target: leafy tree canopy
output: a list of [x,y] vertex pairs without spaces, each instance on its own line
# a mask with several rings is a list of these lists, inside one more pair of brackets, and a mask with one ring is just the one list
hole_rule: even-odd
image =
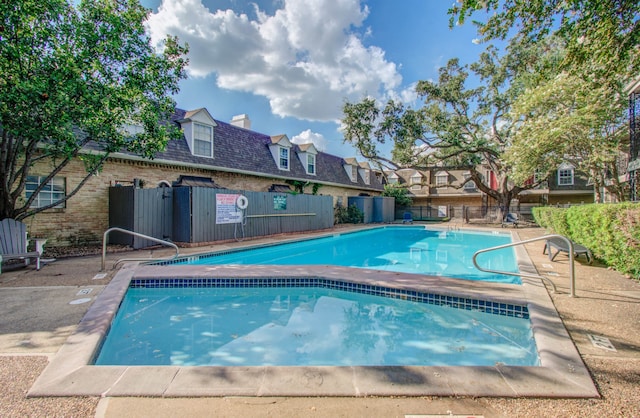
[[[73,196],[92,174],[96,173],[110,153],[124,150],[151,158],[159,151],[165,149],[167,141],[178,136],[178,129],[164,123],[176,105],[170,96],[178,91],[178,83],[185,75],[187,47],[179,44],[176,38],[168,37],[160,54],[155,51],[145,31],[145,22],[148,12],[135,0],[89,0],[78,2],[70,0],[23,0],[0,2],[0,47],[0,135],[0,217],[22,219],[61,202],[55,202],[48,207],[32,208],[32,201],[44,185],[81,154],[80,150],[92,140],[103,150],[98,155],[81,157],[87,169],[87,177],[65,195],[64,201]],[[28,198],[24,198],[25,180],[37,163],[40,171],[45,163],[49,171],[41,186]],[[142,127],[134,135],[127,126]]]
[[565,67],[588,68],[592,75],[607,79],[628,78],[636,76],[640,70],[640,3],[636,0],[526,0],[458,0],[449,10],[451,26],[464,23],[467,19],[485,12],[488,17],[485,21],[474,20],[484,40],[505,39],[517,34],[528,42],[538,42],[546,38],[550,33],[555,33],[566,41],[568,53],[564,62]]
[[[511,106],[524,89],[524,85],[519,77],[523,74],[530,74],[540,63],[538,46],[515,43],[510,46],[507,55],[500,57],[495,48],[489,47],[476,63],[463,67],[457,59],[450,60],[445,67],[441,68],[438,81],[420,81],[417,85],[417,92],[424,101],[423,108],[413,109],[391,100],[382,108],[372,99],[366,98],[359,103],[346,103],[343,108],[344,140],[354,145],[364,157],[380,162],[393,169],[408,167],[420,169],[437,166],[447,169],[466,169],[470,174],[468,181],[473,181],[481,191],[494,198],[506,212],[509,208],[510,201],[525,189],[535,187],[537,183],[515,184],[510,177],[512,166],[504,157],[504,153],[511,145],[514,133],[519,126],[510,113]],[[391,159],[381,155],[377,146],[389,140],[393,141],[394,146]],[[470,74],[478,87],[468,88]],[[495,173],[494,181],[484,174],[488,171]]]
[[384,190],[381,196],[390,197],[394,197],[396,205],[403,206],[410,206],[413,202],[412,198],[408,195],[408,191],[406,187],[395,186],[388,184],[384,186]]

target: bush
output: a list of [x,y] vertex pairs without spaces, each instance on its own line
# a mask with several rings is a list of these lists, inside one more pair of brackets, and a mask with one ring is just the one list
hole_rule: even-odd
[[334,216],[335,224],[352,223],[362,223],[364,220],[364,213],[358,209],[356,205],[353,204],[347,208],[338,204],[334,209]]
[[627,274],[640,280],[640,204],[634,203],[622,203],[620,204],[595,204],[576,206],[566,209],[550,207],[534,208],[532,213],[538,224],[554,233],[566,236],[578,243],[591,249],[595,257],[622,273]]

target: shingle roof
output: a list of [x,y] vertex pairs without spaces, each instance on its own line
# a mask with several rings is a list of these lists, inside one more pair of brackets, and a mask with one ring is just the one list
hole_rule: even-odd
[[[178,140],[169,141],[166,150],[157,154],[154,160],[161,160],[165,163],[174,162],[178,165],[196,165],[218,171],[242,172],[250,174],[295,180],[303,180],[319,183],[329,183],[343,185],[347,187],[369,190],[384,190],[382,185],[373,175],[368,186],[359,176],[357,182],[352,182],[343,166],[349,163],[358,165],[354,158],[346,159],[319,151],[316,156],[316,175],[309,175],[296,154],[301,150],[298,145],[292,144],[289,171],[280,170],[272,156],[269,147],[272,142],[271,136],[235,126],[225,122],[214,119],[217,125],[214,129],[214,158],[196,156],[192,154],[184,137]],[[185,120],[191,113],[181,109],[176,109],[170,121],[179,125],[178,121]],[[126,153],[120,155],[132,155]]]

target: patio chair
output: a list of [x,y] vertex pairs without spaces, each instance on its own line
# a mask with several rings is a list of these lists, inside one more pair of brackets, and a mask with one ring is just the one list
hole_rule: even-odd
[[28,251],[28,243],[26,225],[13,219],[6,218],[0,222],[0,274],[2,263],[11,260],[23,260],[26,267],[32,259],[36,261],[36,269],[40,270],[40,258],[43,252],[43,248],[46,240],[36,239],[36,251]]
[[[564,239],[557,237],[553,237],[546,240],[545,246],[543,250],[543,254],[548,253],[550,261],[553,261],[557,255],[561,252],[569,254],[569,248],[567,243]],[[589,249],[581,245],[571,241],[573,245],[574,254],[575,258],[581,255],[585,255],[589,264],[592,264],[593,260],[593,255]],[[556,253],[552,254],[552,249],[554,249]]]
[[501,225],[503,228],[511,225],[515,228],[517,228],[519,223],[519,220],[517,214],[513,213],[507,213],[507,214],[504,218]]
[[411,212],[405,212],[403,216],[403,225],[404,223],[408,223],[412,224],[413,222],[412,216]]

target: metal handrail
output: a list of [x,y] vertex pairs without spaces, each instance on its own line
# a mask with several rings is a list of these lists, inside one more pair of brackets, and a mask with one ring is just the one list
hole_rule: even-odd
[[176,250],[176,254],[170,257],[154,259],[155,258],[126,258],[117,260],[114,264],[114,267],[123,262],[136,261],[148,261],[152,260],[159,261],[167,261],[175,259],[179,256],[179,249],[177,245],[168,241],[155,238],[140,233],[116,227],[114,227],[107,230],[103,235],[102,258],[101,271],[105,270],[106,249],[107,237],[110,232],[116,231],[128,234],[172,247]]
[[479,254],[487,252],[525,244],[536,241],[547,240],[550,238],[561,238],[566,242],[569,248],[570,276],[570,296],[575,298],[575,280],[574,257],[574,249],[573,242],[565,236],[554,234],[539,237],[502,245],[480,250],[474,254],[472,260],[475,267],[479,270],[485,272],[515,276],[541,279],[551,284],[554,294],[556,291],[556,286],[551,280],[543,276],[524,273],[516,273],[493,270],[480,267],[477,263],[476,259]]

